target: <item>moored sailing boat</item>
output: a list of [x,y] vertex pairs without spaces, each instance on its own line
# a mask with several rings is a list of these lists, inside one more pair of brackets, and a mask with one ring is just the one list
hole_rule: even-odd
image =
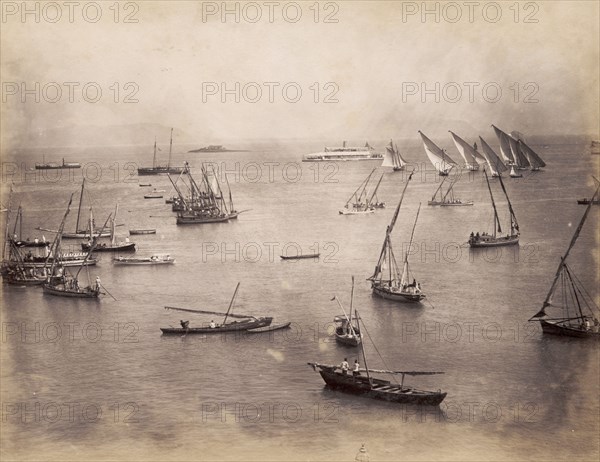
[[117,242],[116,235],[116,219],[118,212],[118,202],[115,207],[114,215],[110,217],[111,225],[110,235],[111,241],[109,244],[103,243],[99,243],[97,236],[93,236],[91,240],[86,243],[81,243],[82,250],[90,250],[92,247],[94,252],[121,251],[135,251],[135,243],[129,241],[127,237],[125,242]]
[[[62,265],[59,259],[53,261],[47,280],[43,285],[43,290],[45,294],[57,296],[76,298],[98,298],[101,293],[101,286],[99,277],[96,277],[96,282],[92,285],[89,281],[89,270],[85,263],[90,257],[93,250],[92,246],[76,273],[72,276],[69,272],[69,268]],[[65,222],[70,210],[72,195],[55,239],[51,248],[54,255],[60,255],[61,240]],[[85,266],[88,278],[88,285],[84,287],[80,287],[78,278],[81,271]]]
[[[374,168],[348,199],[343,209],[339,211],[339,214],[344,215],[349,215],[369,213],[374,213],[375,207],[370,202],[367,191],[367,188],[369,181],[376,169]],[[373,196],[375,195],[381,181],[381,177],[376,187]]]
[[418,131],[422,139],[426,154],[433,165],[440,175],[447,175],[452,167],[458,165],[445,151],[441,149],[432,141],[420,131]]
[[349,346],[358,346],[361,341],[361,335],[358,323],[358,319],[354,318],[357,322],[353,322],[353,304],[354,282],[354,276],[352,276],[352,283],[350,307],[350,315],[348,316],[338,298],[334,295],[333,300],[337,302],[343,312],[343,316],[335,316],[334,319],[336,326],[334,334],[337,342]]
[[[420,204],[419,206],[411,234],[410,243],[405,254],[403,268],[401,273],[395,258],[391,241],[391,234],[395,225],[401,206],[406,189],[412,177],[413,173],[412,171],[405,185],[403,192],[390,224],[386,230],[386,234],[378,262],[376,266],[373,274],[370,278],[373,294],[381,297],[387,299],[400,302],[419,302],[427,296],[421,291],[420,285],[415,279],[410,283],[410,275],[408,261],[409,253],[412,243],[420,209]],[[387,272],[384,271],[384,265],[387,265]]]
[[[71,238],[72,239],[84,239],[89,238],[93,233],[98,237],[106,237],[111,236],[109,232],[94,227],[94,223],[92,210],[90,206],[90,221],[89,219],[90,227],[87,229],[80,229],[81,212],[85,185],[85,178],[83,178],[79,201],[75,232],[64,232],[63,229],[61,239]],[[54,233],[58,233],[58,231],[39,227],[35,229]]]
[[[447,393],[439,391],[426,391],[403,385],[405,376],[417,376],[443,374],[443,372],[409,371],[397,371],[369,369],[363,343],[361,343],[361,347],[365,368],[359,368],[351,373],[339,366],[308,362],[308,365],[312,366],[314,370],[319,372],[325,383],[332,389],[363,396],[368,398],[404,404],[429,405],[437,406],[443,401]],[[394,382],[373,377],[372,374],[390,374]],[[395,375],[401,375],[401,383],[397,382]],[[356,313],[357,319],[359,319],[358,313]],[[363,371],[367,376],[362,375]]]
[[[428,201],[428,205],[437,206],[472,206],[474,201],[463,201],[459,199],[454,197],[453,188],[454,184],[459,180],[459,176],[455,176],[450,183],[448,188],[444,194],[442,187],[448,177],[449,176],[444,176],[440,184],[434,193],[431,200]],[[437,197],[439,192],[439,198]]]
[[[543,333],[571,337],[600,339],[600,311],[592,296],[588,293],[583,285],[569,267],[566,262],[570,252],[577,240],[590,211],[592,202],[587,207],[565,253],[564,257],[562,257],[549,291],[543,303],[541,310],[534,315],[528,321],[539,321],[542,328]],[[560,305],[563,314],[556,317],[548,317],[546,311],[547,307]],[[598,186],[592,199],[597,197],[600,187]],[[557,293],[559,279],[561,288],[560,294]],[[556,295],[558,301],[553,300]]]
[[488,177],[486,170],[484,170],[486,181],[490,195],[494,213],[494,220],[493,231],[491,235],[486,232],[481,234],[477,231],[476,235],[472,232],[468,241],[469,245],[474,248],[481,247],[504,246],[518,244],[520,235],[519,228],[516,217],[506,190],[501,176],[498,177],[507,201],[510,214],[510,233],[505,236],[500,236],[496,233],[502,233],[501,225]]
[[390,140],[389,146],[386,146],[386,150],[384,154],[384,159],[380,167],[393,167],[393,171],[399,171],[404,170],[407,163],[405,159],[403,159],[396,145],[394,146],[393,140]]
[[[226,313],[202,310],[197,310],[165,306],[165,310],[172,310],[195,313],[208,314],[225,315],[221,324],[217,324],[212,321],[208,324],[198,327],[189,327],[189,321],[180,321],[181,327],[177,328],[173,327],[165,328],[160,328],[163,334],[201,334],[231,332],[242,331],[269,326],[274,318],[270,317],[257,317],[249,315],[236,315],[231,312],[240,285],[239,281],[238,283]],[[228,318],[241,318],[241,321],[233,321],[227,322]]]
[[157,149],[156,140],[155,138],[154,147],[153,163],[152,167],[140,167],[137,169],[138,175],[149,175],[168,174],[172,173],[174,174],[181,173],[184,169],[181,167],[175,167],[171,166],[172,147],[173,139],[173,128],[171,128],[170,144],[169,149],[169,156],[168,161],[166,166],[160,166],[156,164],[156,155]]
[[228,188],[229,201],[226,201],[215,171],[212,167],[209,171],[202,163],[201,171],[202,175],[200,186],[194,179],[191,174],[188,163],[186,161],[182,175],[187,177],[189,181],[190,196],[186,198],[169,175],[169,178],[179,195],[179,199],[178,203],[182,206],[178,208],[176,224],[199,224],[225,222],[237,218],[242,211],[239,212],[234,209],[231,190],[226,175],[225,178]]

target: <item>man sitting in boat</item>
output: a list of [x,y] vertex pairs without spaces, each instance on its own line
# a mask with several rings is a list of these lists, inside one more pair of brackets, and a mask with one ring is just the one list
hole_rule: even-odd
[[209,325],[210,328],[212,329],[216,328],[216,324],[215,324],[214,320],[211,320],[210,324]]
[[356,359],[354,363],[354,367],[353,374],[355,376],[360,376],[359,368],[360,370],[360,368],[358,359]]
[[180,323],[183,329],[187,329],[189,325],[189,321],[187,319],[186,321],[180,320]]

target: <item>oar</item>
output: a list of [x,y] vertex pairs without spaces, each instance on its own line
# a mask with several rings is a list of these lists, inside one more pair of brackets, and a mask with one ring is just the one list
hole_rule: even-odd
[[108,295],[112,297],[116,302],[118,300],[113,296],[112,295],[102,284],[99,285],[105,290]]

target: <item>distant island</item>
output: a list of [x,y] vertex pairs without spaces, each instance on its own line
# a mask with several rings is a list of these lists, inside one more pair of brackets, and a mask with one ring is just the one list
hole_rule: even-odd
[[233,150],[227,149],[222,145],[208,145],[208,146],[193,150],[187,151],[190,153],[207,152],[211,153],[220,152],[249,152],[246,150]]

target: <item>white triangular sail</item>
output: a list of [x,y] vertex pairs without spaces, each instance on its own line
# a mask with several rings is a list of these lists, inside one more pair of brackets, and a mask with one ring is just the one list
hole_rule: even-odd
[[509,163],[514,162],[511,151],[510,146],[509,136],[503,131],[496,127],[497,126],[492,125],[493,128],[500,143],[500,153],[504,163]]
[[530,164],[525,156],[521,151],[519,147],[518,140],[513,137],[509,135],[508,137],[511,151],[514,160],[514,164],[519,168],[526,168]]
[[474,170],[478,169],[477,156],[481,157],[481,155],[475,151],[473,147],[457,135],[451,131],[449,131],[452,137],[457,149],[463,158],[465,162],[465,166],[470,170]]
[[458,164],[452,159],[441,149],[426,136],[420,131],[418,132],[421,136],[426,154],[438,172],[442,174],[446,175],[452,166],[457,166]]
[[507,171],[507,168],[499,157],[485,141],[482,137],[479,137],[481,143],[483,154],[494,177],[495,176],[499,176],[503,172]]

